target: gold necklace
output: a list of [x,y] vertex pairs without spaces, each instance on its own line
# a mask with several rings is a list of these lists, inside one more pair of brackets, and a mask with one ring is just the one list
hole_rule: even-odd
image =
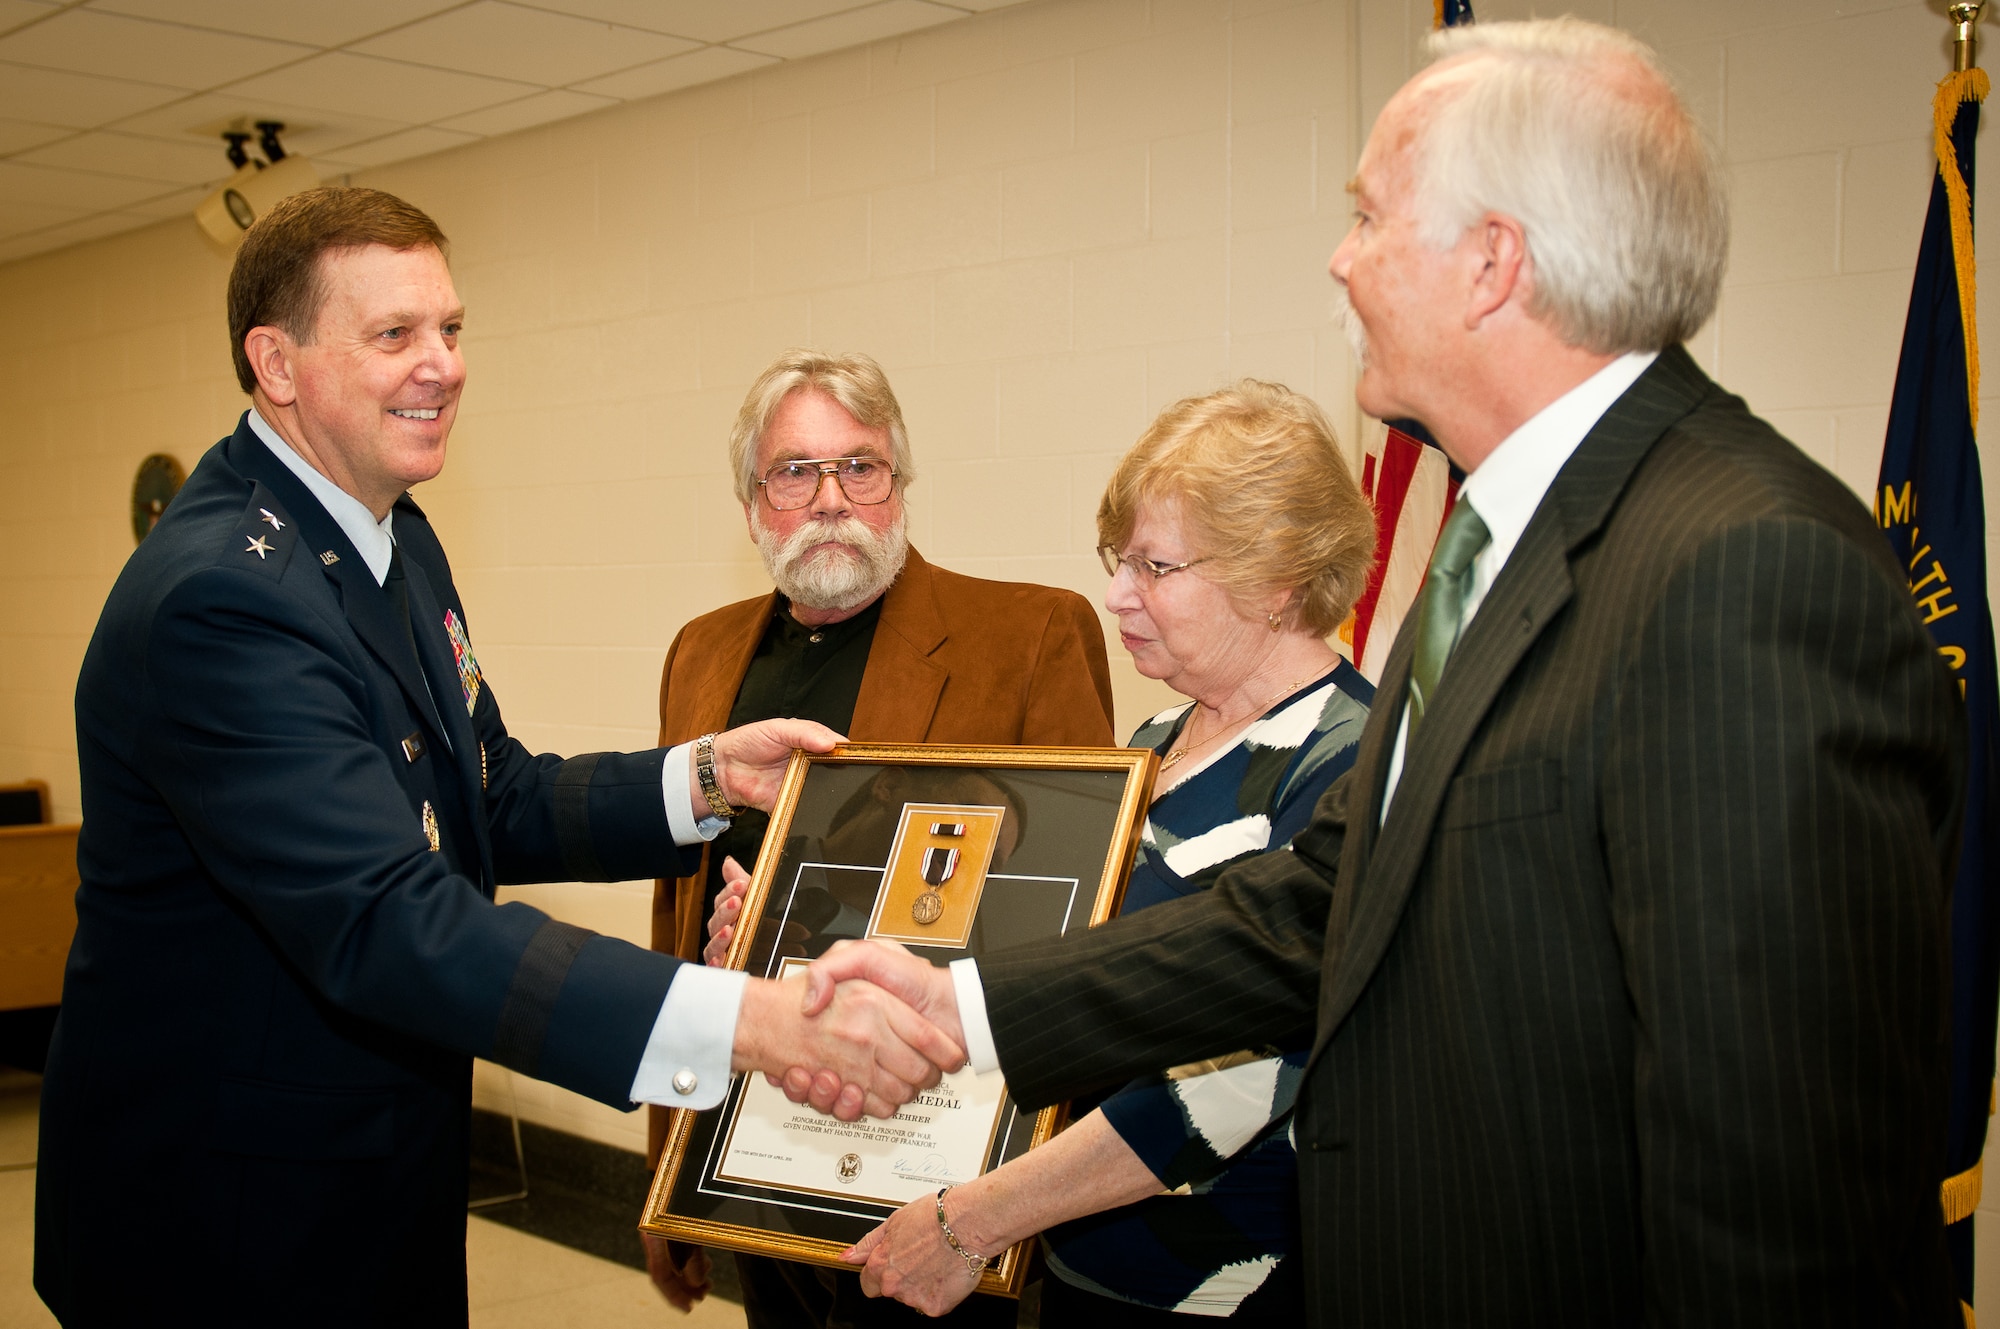
[[[1292,682],[1276,693],[1261,707],[1252,712],[1248,720],[1233,726],[1226,726],[1198,743],[1182,742],[1172,749],[1161,761],[1159,770],[1163,772],[1173,767],[1188,754],[1241,727],[1265,712],[1280,699],[1293,693],[1318,674],[1313,674]],[[1189,724],[1183,731],[1184,735],[1191,731],[1193,724],[1191,720]],[[1197,713],[1194,718],[1199,719],[1199,703],[1196,702]]]

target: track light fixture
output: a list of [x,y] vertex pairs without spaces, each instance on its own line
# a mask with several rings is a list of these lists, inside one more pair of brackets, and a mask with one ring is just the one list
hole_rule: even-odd
[[[319,177],[307,159],[287,153],[278,137],[286,127],[282,121],[261,120],[254,122],[254,135],[239,122],[221,133],[229,160],[236,169],[235,173],[196,207],[195,218],[208,238],[224,253],[233,252],[252,223],[279,200],[319,184]],[[254,137],[264,158],[251,157],[246,146]]]

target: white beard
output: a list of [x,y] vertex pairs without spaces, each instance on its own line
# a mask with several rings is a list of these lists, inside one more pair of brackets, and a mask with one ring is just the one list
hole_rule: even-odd
[[[750,525],[760,554],[774,585],[795,605],[818,611],[841,611],[866,605],[887,590],[901,572],[908,554],[907,510],[900,510],[891,528],[882,534],[856,518],[810,520],[786,539],[766,530],[753,506]],[[811,548],[832,540],[845,548]]]

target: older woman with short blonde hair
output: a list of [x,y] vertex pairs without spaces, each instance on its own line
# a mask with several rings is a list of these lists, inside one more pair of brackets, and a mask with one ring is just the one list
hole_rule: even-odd
[[[1161,771],[1124,902],[1127,913],[1208,888],[1223,870],[1259,853],[1287,848],[1330,783],[1350,766],[1374,690],[1327,642],[1361,593],[1373,558],[1374,521],[1319,406],[1280,385],[1247,380],[1167,408],[1118,464],[1099,507],[1100,557],[1113,578],[1106,600],[1136,667],[1192,699],[1144,722],[1130,741],[1161,753]],[[1116,1092],[1052,1142],[942,1196],[907,1206],[856,1248],[874,1269],[896,1269],[895,1296],[933,1314],[959,1302],[974,1286],[966,1261],[940,1238],[939,1205],[963,1248],[990,1256],[1033,1233],[1047,1231],[1041,1322],[1045,1329],[1103,1329],[1226,1317],[1283,1325],[1307,1320],[1297,1241],[1297,1185],[1289,1122],[1306,1046],[1254,1050],[1145,1077]]]

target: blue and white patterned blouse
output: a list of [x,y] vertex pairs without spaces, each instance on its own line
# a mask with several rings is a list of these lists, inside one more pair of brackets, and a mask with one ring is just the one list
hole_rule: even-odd
[[[1176,1312],[1303,1323],[1304,1307],[1299,1259],[1296,1161],[1290,1137],[1290,1117],[1308,1047],[1255,1049],[1137,1079],[1101,1103],[1109,1123],[1160,1180],[1167,1193],[1052,1228],[1044,1237],[1052,1273],[1074,1285],[1121,1300]],[[1208,888],[1224,869],[1260,853],[1288,847],[1334,779],[1350,767],[1375,689],[1344,660],[1329,673],[1273,705],[1228,752],[1162,795],[1151,807],[1123,907],[1127,913]],[[1193,706],[1187,703],[1156,715],[1133,734],[1131,745],[1169,752]]]

